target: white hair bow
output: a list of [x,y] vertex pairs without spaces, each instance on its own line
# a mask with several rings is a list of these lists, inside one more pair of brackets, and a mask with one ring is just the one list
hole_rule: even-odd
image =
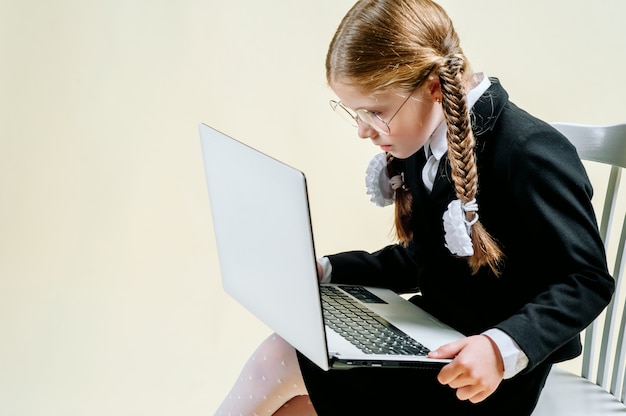
[[479,218],[477,213],[472,221],[467,221],[466,212],[478,212],[478,205],[475,199],[463,204],[461,200],[457,199],[451,202],[443,216],[443,222],[445,234],[445,240],[446,246],[452,254],[460,256],[472,256],[474,252],[471,237],[471,227]]

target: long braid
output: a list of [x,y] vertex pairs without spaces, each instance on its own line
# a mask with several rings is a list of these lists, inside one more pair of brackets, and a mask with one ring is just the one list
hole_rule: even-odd
[[[464,205],[474,200],[478,191],[478,174],[474,154],[475,140],[471,127],[470,119],[463,84],[463,79],[466,63],[463,55],[456,55],[449,58],[440,66],[439,73],[442,95],[442,105],[447,126],[448,152],[448,157],[451,169],[451,175],[457,197]],[[488,266],[497,275],[501,274],[498,266],[504,255],[500,248],[478,220],[476,212],[468,211],[466,215],[467,222],[471,224],[471,236],[474,253],[468,260],[472,273],[476,274],[481,267]]]

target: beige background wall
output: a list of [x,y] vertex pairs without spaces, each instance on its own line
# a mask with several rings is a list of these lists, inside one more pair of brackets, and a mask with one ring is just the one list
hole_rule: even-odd
[[[309,177],[317,248],[320,254],[355,248],[376,249],[389,241],[390,211],[372,206],[364,192],[364,169],[376,148],[355,138],[355,132],[331,112],[326,101],[333,96],[325,85],[323,63],[327,42],[352,0],[274,1],[161,0],[0,0],[0,416],[211,415],[230,387],[245,359],[269,330],[221,291],[197,130],[198,122],[208,123],[305,171]],[[515,102],[544,119],[609,124],[626,120],[624,73],[626,65],[626,3],[621,0],[531,0],[526,2],[441,0],[455,21],[473,67],[499,77]]]

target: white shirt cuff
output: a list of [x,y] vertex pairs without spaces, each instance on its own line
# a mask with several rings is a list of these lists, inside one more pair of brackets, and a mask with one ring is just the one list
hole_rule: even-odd
[[528,363],[528,358],[515,341],[504,332],[496,328],[492,328],[482,333],[489,337],[497,346],[500,351],[504,364],[504,379],[508,379],[513,377],[527,367]]
[[327,257],[323,257],[316,260],[321,265],[323,272],[322,277],[320,281],[320,283],[330,283],[331,280],[332,266],[328,258]]

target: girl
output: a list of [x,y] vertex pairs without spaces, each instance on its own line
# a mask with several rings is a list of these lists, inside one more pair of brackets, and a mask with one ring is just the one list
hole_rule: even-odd
[[354,283],[386,287],[404,293],[420,291],[410,300],[466,335],[466,339],[439,347],[429,355],[454,360],[437,372],[417,369],[370,368],[322,371],[276,335],[263,342],[216,414],[334,415],[425,414],[428,409],[443,415],[531,415],[552,364],[578,356],[581,350],[579,334],[604,308],[613,294],[614,283],[608,269],[591,202],[592,188],[574,147],[553,128],[512,104],[498,79],[472,71],[450,19],[439,5],[429,0],[359,0],[345,16],[330,43],[326,63],[327,81],[340,100],[330,102],[333,109],[356,126],[359,137],[368,139],[383,151],[368,167],[368,192],[379,205],[394,203],[398,243],[372,253],[356,251],[327,256],[318,261],[321,282]]

